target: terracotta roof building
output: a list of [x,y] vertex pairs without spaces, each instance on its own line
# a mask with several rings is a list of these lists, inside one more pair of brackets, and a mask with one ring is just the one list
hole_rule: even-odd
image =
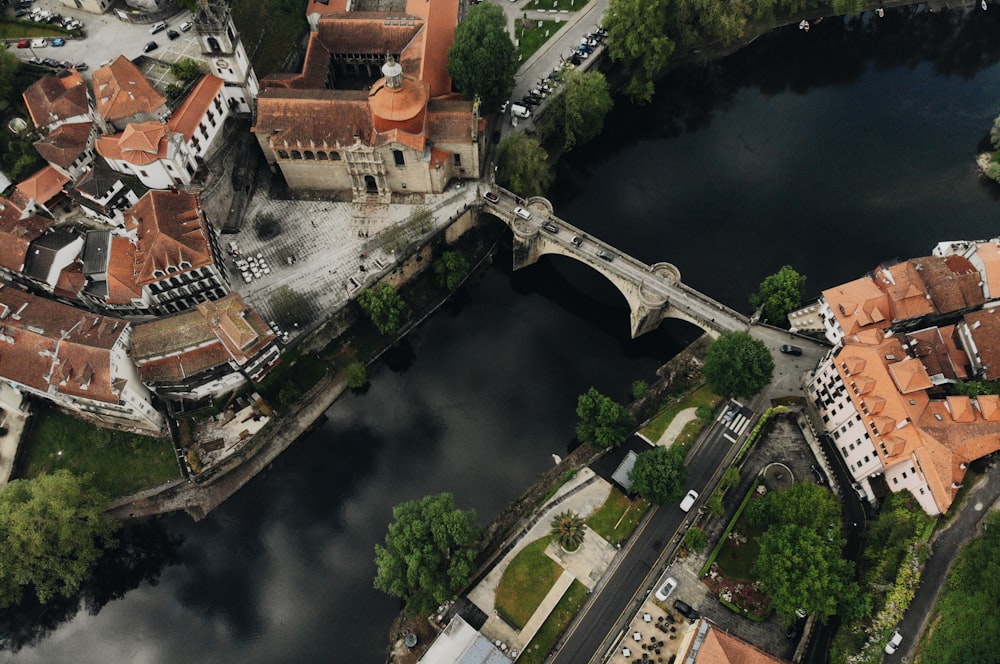
[[149,391],[138,379],[137,369],[128,355],[132,330],[128,321],[88,313],[0,284],[0,379],[17,389],[40,397],[72,410],[83,417],[103,423],[123,424],[159,432],[163,425],[163,417],[151,404]]
[[993,402],[997,397],[973,399],[948,395],[936,387],[968,378],[965,354],[956,346],[953,326],[887,336],[874,329],[846,338],[843,346],[832,350],[819,366],[808,389],[826,429],[855,479],[864,483],[881,475],[890,491],[909,490],[929,514],[945,513],[952,504],[970,462],[1000,449],[1000,415]]
[[205,217],[197,196],[176,191],[150,191],[124,214],[124,237],[111,234],[88,234],[84,254],[84,271],[88,281],[83,295],[97,306],[142,314],[168,314],[188,309],[204,301],[221,298],[229,292],[228,279],[222,266],[216,233]]
[[261,316],[247,305],[237,293],[213,301],[201,303],[190,311],[137,325],[133,339],[133,357],[138,365],[140,378],[151,389],[167,397],[196,400],[215,396],[238,389],[249,381],[259,381],[277,362],[280,354],[275,335]]
[[476,107],[451,91],[446,54],[452,43],[458,15],[458,0],[407,0],[388,10],[365,10],[365,3],[356,3],[350,11],[342,1],[311,2],[306,11],[312,28],[301,73],[274,75],[263,80],[254,131],[272,170],[280,170],[291,189],[301,191],[350,191],[355,200],[390,200],[393,192],[442,192],[452,178],[478,178],[481,135]]
[[135,64],[123,56],[119,56],[114,61],[94,71],[92,80],[97,112],[106,125],[109,132],[112,128],[123,131],[128,124],[135,122],[162,121],[168,116],[166,99],[155,90]]
[[67,196],[80,205],[80,209],[87,215],[104,223],[120,227],[124,226],[124,211],[134,205],[147,190],[134,178],[128,178],[114,170],[103,160],[95,160],[91,165],[76,181],[71,189],[67,189]]
[[15,195],[22,203],[32,202],[43,208],[53,205],[64,195],[63,188],[70,181],[67,176],[50,166],[46,166],[18,184],[15,191]]
[[30,244],[47,231],[52,224],[52,220],[30,213],[13,201],[0,197],[0,275],[9,280],[16,280],[23,271]]
[[755,646],[719,629],[707,619],[702,618],[696,626],[694,635],[687,645],[686,650],[677,657],[678,664],[787,664],[786,660],[771,655]]
[[121,132],[100,137],[96,143],[96,150],[114,170],[137,177],[146,186],[153,189],[164,189],[190,184],[203,158],[220,135],[224,124],[231,112],[231,105],[226,93],[234,90],[225,86],[223,80],[211,75],[204,75],[180,104],[165,121],[151,119],[129,122]]
[[94,145],[97,135],[97,128],[94,122],[80,122],[60,125],[43,138],[34,143],[36,150],[52,167],[70,180],[75,180],[90,166],[94,158]]
[[26,89],[22,95],[27,109],[36,128],[42,131],[50,131],[64,124],[93,122],[93,111],[86,85],[78,72],[74,69],[68,69],[57,75],[45,75]]

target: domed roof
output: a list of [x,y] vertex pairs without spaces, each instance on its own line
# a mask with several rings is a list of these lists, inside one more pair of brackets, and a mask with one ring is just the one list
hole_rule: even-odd
[[402,84],[398,87],[390,87],[384,77],[374,84],[369,95],[369,105],[373,115],[378,118],[392,122],[405,122],[414,118],[424,112],[429,98],[429,90],[427,85],[420,81],[407,78],[402,78]]

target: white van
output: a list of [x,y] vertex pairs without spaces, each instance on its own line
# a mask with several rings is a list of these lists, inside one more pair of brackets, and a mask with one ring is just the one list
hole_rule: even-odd
[[515,117],[524,118],[531,118],[531,111],[527,107],[517,104],[511,104],[510,109],[511,115]]
[[162,31],[167,29],[167,22],[161,21],[152,25],[150,29],[150,34],[156,34]]

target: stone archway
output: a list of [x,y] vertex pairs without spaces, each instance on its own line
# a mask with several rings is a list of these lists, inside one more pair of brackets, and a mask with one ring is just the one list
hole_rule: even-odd
[[371,175],[364,175],[365,190],[367,194],[378,194],[379,192],[377,182],[375,177]]

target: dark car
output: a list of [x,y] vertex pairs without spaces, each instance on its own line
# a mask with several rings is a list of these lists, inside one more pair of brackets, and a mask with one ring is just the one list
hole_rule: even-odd
[[492,141],[494,144],[498,144],[500,142],[501,138],[501,133],[499,130],[495,130],[492,135]]
[[148,53],[158,48],[158,45],[156,41],[147,42],[143,48],[143,53]]
[[559,227],[551,221],[547,221],[542,224],[542,229],[550,233],[559,233]]
[[802,635],[806,620],[805,618],[796,618],[788,627],[786,631],[786,638],[792,641],[798,640]]
[[168,39],[173,40],[174,40],[180,37],[180,33],[175,30],[171,29],[167,32]]
[[575,247],[579,247],[582,245],[583,241],[582,237],[578,236],[574,236],[571,241],[571,242]]
[[45,65],[54,68],[58,68],[62,66],[61,62],[53,58],[44,58],[42,62]]
[[815,464],[811,464],[811,471],[817,483],[822,485],[827,483],[827,478],[825,474],[822,469]]
[[780,346],[780,351],[786,354],[798,356],[802,355],[802,350],[800,347],[788,344]]
[[674,602],[673,606],[676,611],[693,622],[699,618],[700,616],[699,612],[686,603],[678,599]]

